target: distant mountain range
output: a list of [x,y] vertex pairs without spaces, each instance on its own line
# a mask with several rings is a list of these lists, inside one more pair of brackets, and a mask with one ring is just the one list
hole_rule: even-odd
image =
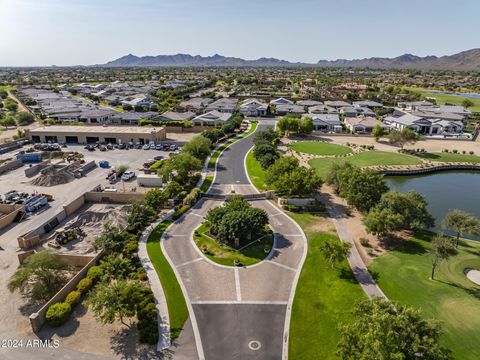
[[205,57],[198,55],[194,56],[187,54],[144,56],[140,57],[130,54],[109,62],[99,66],[110,67],[243,67],[284,67],[293,66],[316,67],[345,67],[387,69],[402,69],[445,70],[470,71],[480,71],[480,48],[477,48],[452,55],[439,57],[435,56],[431,56],[421,57],[410,54],[406,54],[393,58],[384,58],[376,57],[361,59],[355,59],[351,60],[341,59],[331,61],[327,60],[320,60],[316,64],[304,63],[295,63],[274,58],[261,58],[254,60],[249,60],[233,57],[227,57],[216,54],[212,56]]

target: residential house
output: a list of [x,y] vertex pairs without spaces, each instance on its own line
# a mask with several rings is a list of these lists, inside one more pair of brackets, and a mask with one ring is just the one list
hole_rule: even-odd
[[412,102],[398,102],[398,108],[399,108],[406,111],[413,111],[417,109],[418,107],[433,106],[433,103],[426,101],[414,101]]
[[207,105],[206,110],[207,112],[216,111],[223,113],[233,113],[235,112],[238,101],[238,99],[228,98],[221,98]]
[[193,119],[196,115],[195,113],[190,111],[188,112],[180,112],[168,111],[161,114],[156,118],[161,121],[178,121],[189,120]]
[[292,101],[287,99],[280,97],[282,98],[275,99],[270,101],[270,105],[276,105],[274,106],[283,105],[292,105],[295,103]]
[[373,109],[378,108],[382,108],[385,106],[381,103],[369,100],[363,100],[361,101],[357,101],[353,102],[354,107],[367,108]]
[[375,117],[375,113],[369,108],[365,107],[356,107],[351,106],[347,107],[343,107],[340,109],[340,113],[345,115],[345,117],[356,117],[360,116],[371,117]]
[[245,116],[252,116],[256,117],[261,116],[266,116],[267,114],[268,108],[268,104],[262,102],[256,99],[246,99],[248,100],[243,101],[239,108],[239,112],[241,113]]
[[308,108],[308,112],[311,114],[338,114],[338,110],[336,108],[325,105],[317,105]]
[[283,116],[288,114],[291,115],[300,115],[305,113],[305,110],[303,106],[290,104],[285,104],[287,105],[276,105],[275,111],[276,115],[278,115]]
[[322,105],[322,102],[314,100],[301,100],[296,102],[296,105],[298,105],[306,107],[310,107],[320,105]]
[[190,111],[199,114],[204,110],[206,106],[214,101],[214,100],[210,98],[197,97],[181,102],[178,106],[177,104],[176,110],[182,112],[186,112]]
[[393,129],[402,130],[406,128],[410,128],[416,132],[423,135],[438,135],[459,134],[463,133],[463,122],[459,121],[453,121],[441,119],[429,119],[409,114],[404,114],[403,116],[397,117],[386,117],[384,122]]
[[308,117],[312,118],[314,130],[324,132],[334,132],[338,133],[342,132],[342,125],[339,114],[304,114],[303,117],[309,116]]
[[347,117],[344,121],[346,127],[353,133],[371,133],[374,127],[378,125],[387,130],[388,126],[387,125],[373,117]]
[[343,101],[325,101],[324,104],[325,105],[338,109],[342,108],[343,107],[349,107],[352,105],[347,102]]
[[232,117],[232,113],[226,112],[220,112],[216,110],[215,110],[202,114],[194,118],[192,121],[194,125],[209,126],[221,126]]

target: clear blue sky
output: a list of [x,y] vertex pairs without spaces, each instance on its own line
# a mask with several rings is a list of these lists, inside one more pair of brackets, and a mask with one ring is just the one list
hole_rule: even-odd
[[376,56],[397,56],[407,52],[422,55],[446,55],[480,46],[478,18],[480,11],[480,0],[279,0],[30,0],[0,0],[0,66],[99,64],[127,54],[146,55],[185,53],[205,55],[218,54],[252,59],[260,57],[275,57],[293,61],[315,62],[320,59],[357,58]]

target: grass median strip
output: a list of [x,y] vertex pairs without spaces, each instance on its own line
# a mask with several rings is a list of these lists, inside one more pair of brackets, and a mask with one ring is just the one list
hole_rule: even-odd
[[252,150],[247,154],[246,161],[246,170],[249,177],[251,181],[256,188],[261,191],[269,189],[266,184],[265,186],[266,173],[254,156]]
[[174,340],[179,336],[184,324],[188,317],[188,309],[180,286],[174,272],[163,253],[160,244],[160,239],[163,233],[171,223],[171,221],[166,221],[159,224],[152,232],[147,242],[147,252],[160,280],[167,302],[170,324],[171,339]]

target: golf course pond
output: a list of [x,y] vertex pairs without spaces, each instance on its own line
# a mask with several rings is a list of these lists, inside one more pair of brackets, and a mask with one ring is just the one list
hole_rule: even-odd
[[[445,215],[451,210],[456,208],[471,213],[477,217],[480,217],[480,172],[472,171],[449,171],[417,176],[389,176],[385,178],[390,189],[402,192],[407,192],[411,190],[415,190],[424,196],[428,202],[428,209],[436,221],[435,227],[431,230],[441,230],[441,222]],[[464,237],[474,240],[480,241],[480,236],[465,235]]]

